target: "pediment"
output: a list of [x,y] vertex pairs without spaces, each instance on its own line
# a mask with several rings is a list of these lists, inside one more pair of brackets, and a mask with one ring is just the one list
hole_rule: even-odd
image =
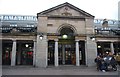
[[63,6],[65,7],[62,7],[53,11],[52,11],[46,14],[49,15],[53,15],[66,16],[85,16],[85,15],[67,6]]
[[64,3],[49,9],[41,12],[36,14],[38,15],[36,16],[43,15],[48,15],[51,16],[49,15],[54,16],[76,16],[89,17],[93,17],[94,19],[94,16],[78,8],[71,4],[66,2],[67,3]]

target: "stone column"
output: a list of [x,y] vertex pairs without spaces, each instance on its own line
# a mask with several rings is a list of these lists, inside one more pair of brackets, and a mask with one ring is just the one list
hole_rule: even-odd
[[110,48],[113,55],[114,53],[114,49],[113,42],[111,42],[110,44]]
[[36,60],[36,41],[34,40],[33,52],[33,66],[35,66]]
[[58,64],[58,39],[55,39],[55,65],[57,68]]
[[76,40],[76,66],[79,66],[80,65],[79,56],[79,40]]
[[[37,40],[36,53],[36,66],[39,67],[47,67],[48,65],[48,44],[47,35],[48,29],[47,31],[48,17],[46,16],[42,16],[38,15],[38,19],[36,20],[38,20],[37,27]],[[43,38],[41,39],[40,40],[40,36],[42,33]]]
[[87,58],[86,62],[87,60],[86,65],[89,66],[95,66],[94,58],[95,59],[97,55],[97,45],[96,41],[91,41],[93,40],[89,38],[91,37],[89,36],[86,37],[87,41],[86,39],[86,45],[85,45],[86,47],[85,51],[86,49],[85,53],[86,51],[86,60]]
[[47,59],[48,50],[48,46],[47,35],[43,35],[43,39],[39,39],[41,38],[39,36],[41,35],[37,35],[37,41],[36,46],[37,44],[36,48],[37,46],[36,51],[36,59],[35,63],[36,61],[36,66],[39,67],[47,67],[48,63],[47,64],[48,59],[47,61],[48,57]]
[[11,59],[11,66],[15,66],[16,62],[16,40],[13,40],[12,50]]

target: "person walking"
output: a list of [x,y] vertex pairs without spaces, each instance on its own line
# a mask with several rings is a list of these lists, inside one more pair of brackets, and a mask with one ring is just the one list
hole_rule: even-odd
[[102,59],[101,56],[97,56],[94,61],[95,61],[97,68],[98,72],[101,68],[101,63]]

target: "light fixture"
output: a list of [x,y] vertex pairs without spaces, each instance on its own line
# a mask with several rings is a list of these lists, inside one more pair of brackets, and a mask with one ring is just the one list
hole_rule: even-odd
[[26,44],[25,46],[28,47],[30,45]]
[[91,40],[94,41],[95,41],[95,36],[90,37]]
[[31,49],[33,47],[28,47]]
[[6,51],[7,54],[9,51]]
[[8,46],[7,49],[9,49]]
[[99,46],[98,44],[98,48],[101,48],[100,44]]
[[95,41],[95,38],[92,38],[92,41]]
[[63,39],[67,39],[68,37],[65,33],[62,37]]
[[43,38],[43,35],[42,34],[39,36],[40,40],[44,39]]

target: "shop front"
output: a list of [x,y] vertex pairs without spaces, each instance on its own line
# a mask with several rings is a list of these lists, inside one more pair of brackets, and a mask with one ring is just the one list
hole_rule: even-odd
[[27,41],[23,40],[19,41],[21,40],[12,41],[14,40],[3,40],[2,43],[2,65],[9,65],[13,66],[18,65],[33,65],[33,51],[34,53],[33,48],[33,41],[25,40]]

